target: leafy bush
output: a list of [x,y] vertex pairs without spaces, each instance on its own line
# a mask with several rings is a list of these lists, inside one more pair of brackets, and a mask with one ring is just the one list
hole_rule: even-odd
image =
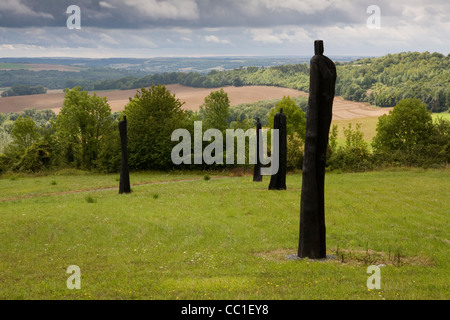
[[399,102],[390,113],[379,118],[376,135],[373,142],[374,154],[374,160],[377,165],[385,164],[396,165],[419,166],[425,166],[425,167],[448,163],[449,159],[450,139],[450,127],[449,122],[441,119],[433,125],[432,118],[424,103],[417,99],[404,99]]
[[49,145],[43,141],[33,143],[30,147],[26,148],[23,154],[20,158],[14,169],[19,171],[30,172],[38,172],[43,170],[49,168],[51,161],[51,150]]
[[296,131],[292,136],[290,135],[287,136],[287,170],[301,169],[303,164],[304,152],[304,141],[300,137]]
[[345,141],[345,145],[338,147],[336,151],[330,156],[329,163],[331,169],[341,169],[347,171],[364,171],[372,168],[371,156],[368,144],[364,139],[364,135],[360,130],[361,125],[358,123],[353,131],[351,123],[348,128],[344,128]]

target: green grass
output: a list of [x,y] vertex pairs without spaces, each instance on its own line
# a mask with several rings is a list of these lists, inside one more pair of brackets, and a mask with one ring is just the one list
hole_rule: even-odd
[[[365,117],[367,118],[362,118],[347,120],[337,120],[333,121],[332,125],[338,125],[338,145],[345,145],[345,137],[343,129],[348,127],[349,124],[352,124],[353,131],[356,127],[356,124],[361,124],[360,130],[364,135],[365,140],[370,143],[371,143],[376,135],[376,130],[378,122],[378,117]],[[439,118],[443,118],[445,120],[450,121],[450,113],[433,113],[432,116],[434,122]]]
[[450,121],[450,113],[435,113],[432,115],[433,119],[434,120],[435,120],[439,118],[441,118],[445,120]]
[[376,134],[376,129],[378,122],[378,117],[366,117],[368,118],[363,118],[347,120],[337,120],[333,121],[332,125],[338,125],[338,145],[345,145],[345,139],[344,130],[350,124],[352,125],[352,129],[355,130],[356,128],[356,124],[361,124],[360,131],[364,134],[364,138],[367,142],[371,143]]
[[[326,216],[328,253],[337,257],[329,261],[290,260],[285,257],[297,251],[301,174],[287,176],[287,191],[277,192],[266,190],[269,180],[266,176],[263,183],[253,183],[250,176],[204,180],[205,173],[144,173],[131,175],[132,183],[179,180],[180,182],[139,185],[133,185],[133,194],[118,195],[118,188],[96,191],[91,190],[100,186],[117,185],[116,176],[87,174],[34,177],[1,178],[0,200],[30,195],[35,197],[0,202],[0,299],[302,299],[450,299],[449,280],[449,221],[450,205],[448,197],[450,169],[437,170],[399,170],[351,174],[326,174]],[[385,264],[381,269],[381,290],[367,290],[367,266],[371,264]],[[70,290],[65,286],[69,275],[65,272],[71,264],[81,268],[81,290]],[[90,191],[49,196],[55,190],[64,191],[84,189]]]
[[[32,176],[9,173],[3,175],[0,184],[0,200],[32,197],[58,194],[70,192],[98,190],[99,189],[118,188],[119,174],[95,174],[74,170],[61,170],[55,174],[39,176]],[[141,184],[179,180],[202,179],[199,173],[191,172],[174,171],[173,173],[159,172],[147,172],[131,173],[131,179],[134,184]],[[215,174],[220,176],[220,173]]]
[[17,63],[0,63],[0,70],[7,69],[33,69],[34,67],[29,65]]

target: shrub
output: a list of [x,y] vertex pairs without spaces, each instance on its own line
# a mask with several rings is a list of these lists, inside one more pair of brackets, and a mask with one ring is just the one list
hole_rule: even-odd
[[331,170],[340,169],[348,171],[364,171],[372,168],[371,154],[369,150],[368,143],[364,140],[364,136],[360,129],[361,125],[357,124],[354,131],[351,124],[349,124],[348,128],[344,128],[344,133],[346,140],[344,146],[341,146],[330,156],[329,163]]
[[292,136],[288,135],[287,138],[287,170],[301,169],[303,164],[304,152],[304,141],[300,137],[296,131]]
[[377,152],[400,150],[409,153],[414,150],[416,145],[425,144],[432,134],[432,118],[430,113],[427,109],[425,104],[418,99],[405,99],[400,101],[388,115],[384,115],[380,117],[377,126],[377,134],[374,139],[373,144],[374,150]]
[[432,118],[430,112],[426,110],[426,105],[417,99],[404,99],[399,102],[390,113],[379,118],[377,129],[377,134],[373,141],[374,153],[374,160],[377,165],[387,164],[396,166],[400,165],[430,167],[441,166],[450,161],[450,122],[439,118],[433,125]]
[[50,147],[46,142],[41,141],[33,144],[28,148],[27,147],[25,151],[18,162],[15,166],[14,169],[21,171],[30,172],[38,172],[43,170],[49,167],[51,160],[51,152]]

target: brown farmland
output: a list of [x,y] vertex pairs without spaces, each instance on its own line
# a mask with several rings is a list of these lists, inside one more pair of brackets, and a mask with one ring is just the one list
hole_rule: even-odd
[[[307,93],[292,89],[264,86],[247,86],[245,87],[223,87],[224,91],[228,93],[231,105],[235,105],[243,103],[250,103],[263,100],[280,99],[286,96],[294,97],[303,96],[308,97]],[[64,98],[64,93],[56,91],[46,94],[14,97],[0,98],[0,112],[4,113],[13,112],[21,112],[26,108],[51,109],[58,113],[63,104]],[[385,109],[375,108],[367,104],[348,101],[338,97],[335,100],[333,116],[334,120],[345,119],[351,119],[367,117],[377,117],[388,112],[390,109]],[[167,88],[179,99],[184,103],[184,109],[189,110],[198,110],[204,99],[211,91],[215,91],[220,89],[215,89],[193,88],[180,85],[168,85]],[[135,96],[137,89],[131,90],[123,90],[105,91],[97,92],[98,96],[106,97],[110,106],[113,111],[121,111],[129,101],[129,98]]]

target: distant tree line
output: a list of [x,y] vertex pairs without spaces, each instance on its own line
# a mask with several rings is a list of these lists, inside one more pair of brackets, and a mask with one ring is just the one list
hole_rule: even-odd
[[48,91],[41,85],[39,85],[35,87],[31,87],[27,85],[19,84],[15,85],[14,85],[9,89],[3,92],[2,92],[1,96],[4,97],[18,96],[29,95],[44,94]]
[[[394,107],[401,99],[414,98],[419,99],[425,103],[428,109],[434,112],[442,112],[450,109],[450,57],[437,53],[429,53],[407,52],[409,53],[392,54],[379,58],[367,58],[347,63],[337,63],[338,75],[336,87],[336,95],[341,96],[345,99],[360,102],[366,102],[379,107]],[[306,63],[295,65],[286,65],[267,68],[261,67],[249,67],[226,71],[218,71],[214,70],[205,75],[194,73],[166,73],[150,75],[139,79],[131,77],[96,82],[86,89],[100,90],[111,89],[131,89],[154,84],[180,84],[193,87],[214,88],[226,86],[263,85],[291,88],[307,92],[309,91],[309,67]]]
[[[62,168],[74,168],[106,172],[118,172],[121,159],[118,121],[126,114],[128,121],[129,163],[132,170],[159,170],[212,168],[206,165],[187,165],[177,166],[172,162],[171,155],[173,148],[178,142],[172,141],[171,137],[174,130],[184,128],[194,136],[194,121],[202,121],[202,132],[213,128],[223,131],[227,129],[254,129],[254,114],[243,105],[231,108],[227,93],[221,90],[211,92],[197,112],[183,110],[181,101],[164,86],[152,86],[148,89],[140,88],[121,113],[112,113],[106,98],[90,94],[79,87],[66,91],[64,103],[57,117],[51,110],[26,109],[21,115],[14,113],[0,114],[0,171],[40,172]],[[361,171],[386,166],[411,166],[434,167],[444,166],[450,162],[450,121],[440,119],[434,122],[424,103],[418,99],[404,99],[399,102],[390,113],[379,118],[376,135],[371,145],[364,138],[358,127],[354,128],[350,126],[344,130],[346,140],[343,145],[337,145],[337,126],[330,131],[328,157],[329,170]],[[288,169],[302,169],[306,116],[304,110],[304,97],[299,102],[289,97],[285,97],[266,110],[267,127],[273,127],[273,117],[282,108],[288,119]],[[226,165],[215,165],[214,168],[222,169]]]
[[[366,58],[348,63],[337,63],[338,75],[336,87],[336,95],[341,96],[345,99],[360,102],[366,102],[379,107],[394,107],[401,99],[414,98],[419,99],[427,105],[428,110],[435,112],[443,112],[450,109],[450,57],[437,53],[427,53],[409,52],[407,53],[391,54],[378,58]],[[261,67],[249,67],[226,71],[218,71],[214,70],[205,75],[194,73],[166,73],[149,75],[142,78],[131,77],[101,81],[91,84],[84,88],[88,90],[131,89],[149,86],[153,84],[180,84],[191,87],[216,88],[227,86],[262,85],[291,88],[307,92],[309,91],[309,67],[306,63],[295,65],[286,65],[267,68]]]
[[[347,63],[337,63],[338,75],[335,94],[351,101],[364,102],[381,107],[394,107],[401,99],[414,98],[419,99],[427,105],[428,110],[435,112],[444,112],[450,109],[450,55],[445,56],[438,53],[428,53],[409,52],[407,53],[391,54],[378,58],[366,58]],[[51,89],[58,89],[80,87],[84,90],[96,90],[135,89],[157,85],[181,84],[186,86],[208,88],[218,88],[226,86],[263,85],[291,88],[309,92],[309,66],[304,63],[270,67],[261,67],[251,66],[225,71],[213,70],[207,74],[176,72],[154,74],[143,76],[131,71],[124,75],[127,71],[103,68],[91,68],[77,73],[71,72],[43,71],[37,72],[25,70],[0,71],[0,87],[18,83],[32,85],[40,84]]]
[[35,71],[23,69],[17,70],[0,70],[0,88],[11,87],[15,85],[42,86],[49,89],[62,89],[69,88],[71,89],[78,86],[91,90],[94,83],[105,80],[122,78],[131,76],[135,78],[139,78],[144,76],[148,73],[141,71],[136,71],[108,68],[86,68],[78,72],[49,70]]
[[402,99],[414,98],[419,99],[425,103],[428,109],[434,112],[441,112],[449,110],[450,106],[450,55],[446,56],[438,53],[429,53],[407,52],[409,53],[389,54],[380,58],[366,58],[349,63],[339,64],[338,69],[339,80],[336,87],[337,94],[348,100],[365,102],[382,107],[393,107]]

